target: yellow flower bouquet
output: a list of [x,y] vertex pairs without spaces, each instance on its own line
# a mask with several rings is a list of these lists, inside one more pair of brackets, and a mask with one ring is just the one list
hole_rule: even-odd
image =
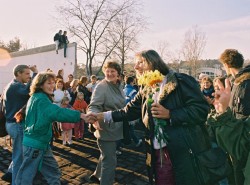
[[[157,70],[153,71],[148,71],[143,73],[138,79],[138,84],[144,86],[145,92],[147,94],[148,98],[147,99],[147,103],[150,110],[151,108],[151,104],[158,100],[154,97],[156,97],[156,93],[158,96],[159,94],[160,89],[159,84],[163,82],[164,76]],[[154,135],[160,145],[161,163],[162,165],[162,143],[168,143],[168,135],[164,132],[164,128],[166,125],[166,120],[158,118],[153,118],[154,122],[155,122]]]

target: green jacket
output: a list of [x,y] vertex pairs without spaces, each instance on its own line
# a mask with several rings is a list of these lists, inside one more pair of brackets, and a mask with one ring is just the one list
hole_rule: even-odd
[[80,122],[80,112],[78,111],[62,108],[51,102],[49,98],[45,93],[40,92],[38,93],[34,93],[29,100],[27,104],[26,112],[26,116],[24,126],[24,132],[23,145],[26,146],[44,150],[48,149],[49,143],[51,139],[52,135],[52,124],[54,121],[63,122]]
[[[229,108],[226,112],[220,115],[215,115],[208,118],[208,122],[214,129],[216,138],[218,145],[231,155],[233,160],[234,174],[237,184],[241,184],[248,185],[250,184],[250,146],[250,117],[244,121],[240,119],[236,119],[233,115],[231,110]],[[241,176],[244,175],[244,177]]]

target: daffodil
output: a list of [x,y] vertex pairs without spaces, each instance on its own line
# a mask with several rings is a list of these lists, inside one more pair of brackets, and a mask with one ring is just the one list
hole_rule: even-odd
[[[151,106],[154,101],[153,96],[155,93],[160,91],[159,84],[163,82],[164,76],[157,70],[153,71],[147,71],[142,74],[138,79],[138,84],[141,85],[148,87],[149,89],[147,92],[148,97],[147,102],[149,109],[151,109]],[[162,145],[161,147],[162,142],[166,143],[167,145],[168,141],[168,136],[165,132],[164,134],[164,128],[166,125],[166,120],[158,118],[154,118],[155,125],[154,132],[155,137],[160,145],[161,163],[162,165]]]

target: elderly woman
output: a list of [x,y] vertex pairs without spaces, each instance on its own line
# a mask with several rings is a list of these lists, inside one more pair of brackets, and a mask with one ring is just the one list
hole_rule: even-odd
[[55,87],[55,75],[52,73],[45,72],[47,73],[39,73],[32,82],[30,94],[31,96],[27,104],[26,112],[26,116],[24,126],[23,149],[23,161],[19,171],[17,175],[16,182],[17,185],[33,185],[33,180],[38,170],[41,172],[49,184],[58,185],[60,184],[60,178],[61,174],[57,163],[54,157],[51,149],[49,144],[52,134],[52,122],[56,121],[65,122],[79,122],[81,118],[89,121],[86,116],[78,111],[62,108],[52,103],[52,99],[51,96]]
[[[102,125],[102,130],[97,130],[93,133],[97,139],[97,143],[100,151],[100,157],[95,171],[87,180],[95,182],[100,182],[101,185],[112,185],[115,177],[115,170],[117,162],[116,155],[116,141],[117,141],[123,138],[123,123],[121,119],[120,121],[113,124],[109,124],[102,122],[99,123]],[[92,98],[88,108],[88,112],[92,112],[96,113],[113,110],[119,109],[125,106],[125,98],[122,87],[118,78],[121,73],[121,68],[119,64],[113,61],[109,61],[103,65],[103,72],[105,76],[105,79],[98,83],[92,95]]]
[[[141,118],[146,128],[145,138],[146,142],[147,163],[150,182],[152,185],[154,178],[157,185],[200,185],[198,181],[195,169],[193,167],[191,156],[189,152],[190,147],[186,143],[186,138],[190,138],[190,142],[193,150],[197,152],[203,151],[208,147],[205,143],[204,135],[201,127],[203,127],[206,120],[209,109],[209,107],[200,90],[198,84],[195,79],[187,75],[171,72],[167,66],[156,51],[152,50],[147,50],[136,54],[136,60],[135,69],[138,77],[147,71],[153,71],[158,70],[164,77],[164,78],[160,85],[160,90],[158,98],[159,103],[155,102],[150,107],[148,103],[149,97],[149,93],[145,89],[148,87],[142,87],[132,101],[127,104],[125,108],[119,110],[96,114],[99,121],[104,119],[106,124],[110,126],[112,122],[116,122],[125,119],[131,121]],[[154,118],[161,119],[164,123],[160,132],[168,135],[169,140],[159,140],[156,135],[155,128],[158,127],[157,123]],[[99,126],[102,128],[103,124]]]

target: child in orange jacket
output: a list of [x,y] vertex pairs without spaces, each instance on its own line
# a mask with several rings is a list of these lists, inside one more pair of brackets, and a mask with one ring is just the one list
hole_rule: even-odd
[[[87,106],[88,106],[86,102],[84,100],[84,96],[82,92],[78,92],[77,95],[77,97],[73,105],[73,108],[76,110],[80,111],[82,113],[86,113]],[[83,139],[84,127],[84,120],[82,120],[78,123],[75,123],[74,126],[74,132],[75,138],[76,140]]]

